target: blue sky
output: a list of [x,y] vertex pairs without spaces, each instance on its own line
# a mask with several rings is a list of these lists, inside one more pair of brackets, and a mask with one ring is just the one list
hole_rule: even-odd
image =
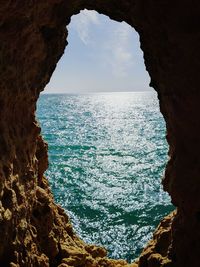
[[44,93],[79,93],[90,92],[135,91],[140,91],[153,90],[149,88],[149,76],[145,69],[143,58],[143,54],[139,46],[139,37],[135,30],[127,24],[123,22],[122,23],[116,22],[103,15],[101,15],[94,11],[84,10],[79,14],[72,17],[71,22],[67,27],[69,32],[68,39],[68,45],[63,56],[58,63],[57,66],[49,83],[46,87]]

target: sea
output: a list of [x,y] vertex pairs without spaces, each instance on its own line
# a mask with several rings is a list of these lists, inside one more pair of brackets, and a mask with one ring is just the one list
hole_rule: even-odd
[[170,197],[162,189],[161,182],[167,160],[168,146],[165,138],[166,132],[165,122],[160,112],[156,92],[135,92],[127,93],[99,93],[77,94],[44,94],[40,96],[37,106],[37,118],[40,123],[44,139],[49,143],[49,167],[45,174],[48,179],[56,201],[66,210],[77,234],[86,242],[103,246],[108,250],[108,256],[117,259],[121,258],[130,262],[138,257],[147,241],[152,238],[152,234],[161,219],[174,209],[170,201]]

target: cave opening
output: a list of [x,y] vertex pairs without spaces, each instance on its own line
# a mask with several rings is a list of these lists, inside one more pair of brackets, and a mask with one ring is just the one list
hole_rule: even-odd
[[[43,136],[49,145],[49,159],[50,165],[46,174],[49,179],[56,202],[66,209],[70,216],[76,231],[84,241],[104,246],[112,258],[123,258],[130,262],[138,256],[145,244],[151,237],[153,231],[161,219],[173,209],[168,196],[162,189],[160,179],[163,173],[167,159],[167,145],[165,139],[165,123],[160,112],[156,93],[150,90],[148,86],[149,79],[146,73],[140,48],[137,33],[126,24],[112,21],[107,17],[92,11],[85,10],[72,18],[72,22],[69,26],[68,47],[44,93],[40,98],[38,104],[38,118],[41,124]],[[130,50],[137,51],[134,64]],[[90,36],[89,27],[93,28],[91,35],[98,31],[99,36]],[[75,51],[68,52],[72,47]],[[97,48],[93,54],[94,45]],[[79,24],[75,19],[79,17]],[[94,64],[97,60],[101,64]],[[115,34],[110,37],[111,31]],[[65,61],[70,63],[65,66]],[[79,37],[80,43],[76,42]],[[70,88],[69,92],[64,90]],[[107,25],[112,22],[112,26]],[[77,57],[73,59],[75,53]]]

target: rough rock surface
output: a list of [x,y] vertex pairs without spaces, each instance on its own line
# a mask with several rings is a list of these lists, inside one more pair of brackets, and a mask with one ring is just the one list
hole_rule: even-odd
[[[38,1],[30,0],[0,0],[0,153],[0,266],[22,267],[39,266],[52,266],[67,267],[71,266],[102,267],[128,266],[139,267],[182,267],[187,266],[200,267],[200,241],[200,140],[199,136],[200,128],[200,92],[199,88],[200,80],[200,29],[199,25],[200,9],[200,2],[196,0],[191,1],[119,0],[42,0]],[[106,251],[102,248],[85,244],[74,233],[68,218],[63,209],[55,204],[47,182],[43,174],[48,165],[47,146],[40,136],[40,128],[35,118],[36,102],[40,93],[49,80],[54,69],[65,48],[67,35],[66,26],[70,21],[71,16],[78,13],[83,8],[93,9],[108,16],[116,21],[125,21],[136,29],[140,35],[141,47],[144,52],[144,56],[146,67],[151,77],[151,84],[158,93],[161,111],[166,121],[167,129],[167,139],[170,147],[169,152],[169,159],[163,181],[164,188],[171,195],[173,204],[177,207],[177,212],[170,215],[163,220],[156,231],[152,240],[144,250],[136,263],[129,265],[124,261],[116,261],[106,258]]]

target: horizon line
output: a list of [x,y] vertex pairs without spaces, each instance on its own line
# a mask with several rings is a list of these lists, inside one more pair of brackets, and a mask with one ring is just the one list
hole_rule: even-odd
[[59,94],[65,95],[70,94],[68,95],[73,94],[104,94],[117,93],[121,94],[119,93],[135,93],[150,92],[156,92],[156,90],[152,88],[152,90],[146,90],[140,91],[142,90],[136,91],[106,91],[94,92],[90,91],[82,92],[47,92],[43,91],[39,94],[41,94],[45,95],[56,94],[54,95]]

